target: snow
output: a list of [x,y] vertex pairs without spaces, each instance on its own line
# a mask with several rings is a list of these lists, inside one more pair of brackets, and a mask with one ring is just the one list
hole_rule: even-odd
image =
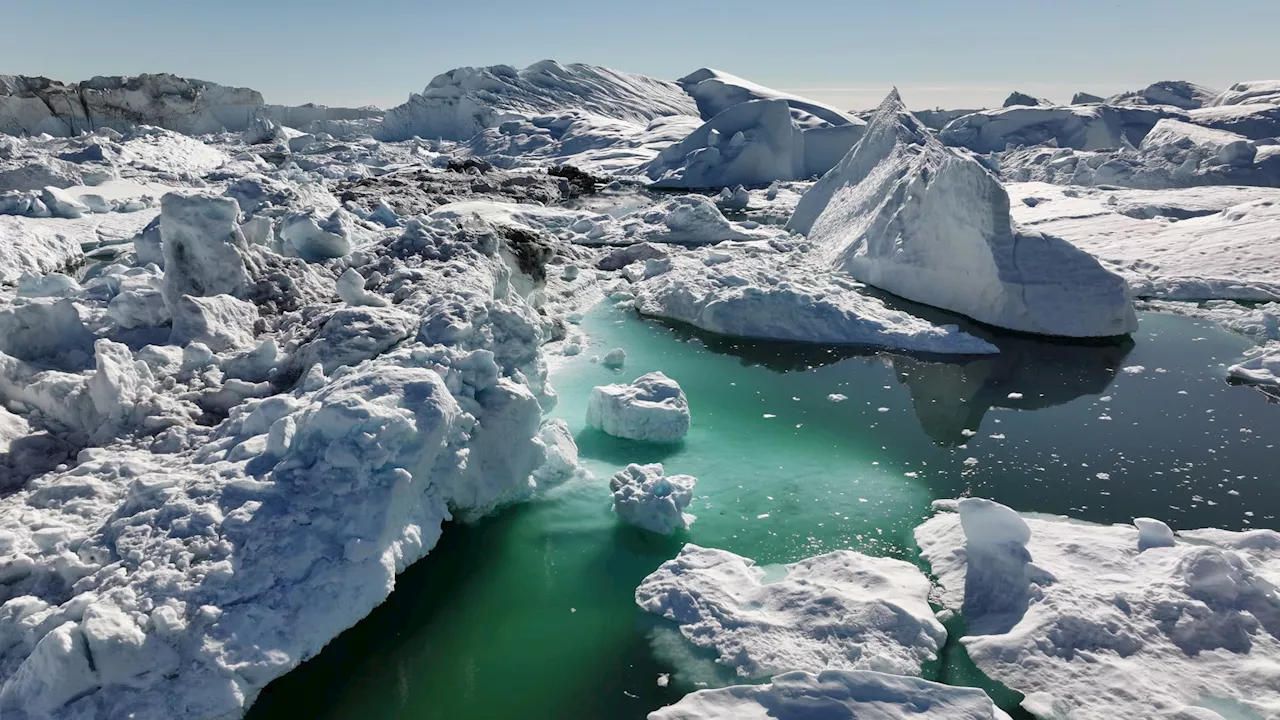
[[823,124],[834,126],[851,125],[864,125],[862,121],[834,107],[805,98],[765,87],[728,73],[709,68],[702,68],[676,81],[696,101],[699,112],[704,120],[709,120],[736,105],[757,100],[781,100],[786,102],[797,122],[803,126]]
[[673,443],[682,440],[690,429],[690,413],[687,398],[677,382],[658,371],[641,376],[629,384],[617,384],[594,387],[591,392],[586,417],[587,425],[617,437],[651,443]]
[[691,98],[673,83],[585,64],[564,65],[547,59],[520,70],[504,65],[480,68],[464,67],[436,76],[421,94],[415,94],[404,104],[387,111],[377,135],[382,140],[405,140],[414,136],[452,140],[466,140],[487,128],[496,127],[505,121],[525,119],[555,111],[579,110],[603,117],[645,124],[659,117],[674,115],[697,115],[697,109]]
[[[1136,296],[1178,300],[1228,299],[1261,301],[1280,299],[1280,256],[1274,241],[1280,232],[1280,192],[1263,188],[1211,187],[1150,191],[1062,187],[1038,183],[1010,183],[1013,219],[1022,226],[1065,238],[1126,277]],[[1028,196],[1044,199],[1032,206],[1020,201]]]
[[829,265],[871,285],[911,300],[960,313],[987,324],[1025,332],[1076,337],[1123,335],[1138,327],[1126,283],[1065,239],[1019,229],[1010,219],[1008,194],[993,174],[972,158],[945,147],[906,112],[895,90],[876,112],[863,139],[838,165],[807,192],[787,228],[807,235],[817,254]]
[[817,718],[856,718],[860,720],[1009,720],[982,690],[943,685],[915,678],[868,671],[825,670],[820,672],[790,672],[774,676],[769,683],[697,691],[686,696],[678,702],[649,714],[647,720],[813,720]]
[[853,282],[842,281],[810,263],[802,252],[781,253],[770,248],[721,246],[673,256],[670,268],[635,284],[635,308],[643,315],[680,321],[720,335],[766,340],[778,340],[830,344],[881,346],[926,352],[966,354],[996,353],[995,347],[952,326],[944,328],[886,306],[881,300],[859,292]]
[[988,500],[967,499],[939,504],[942,511],[916,529],[916,538],[942,589],[937,601],[963,615],[968,632],[962,640],[972,661],[987,675],[1026,695],[1022,705],[1036,717],[1087,720],[1123,717],[1268,717],[1280,710],[1280,696],[1273,679],[1280,670],[1280,639],[1276,639],[1274,578],[1280,569],[1280,534],[1264,530],[1237,533],[1219,530],[1184,531],[1175,539],[1162,523],[1142,518],[1133,526],[1097,526],[1056,517],[1017,514]]
[[1211,102],[1211,106],[1215,107],[1263,103],[1280,104],[1280,80],[1267,80],[1265,81],[1252,81],[1235,83]]
[[717,654],[719,663],[735,670],[740,678],[759,679],[790,671],[872,670],[900,675],[920,675],[923,664],[935,659],[947,635],[928,604],[929,581],[915,566],[901,560],[871,557],[843,549],[785,565],[785,574],[771,576],[751,560],[726,551],[686,544],[680,553],[642,581],[634,594],[638,606],[677,624],[682,635],[696,647]]
[[688,529],[697,517],[685,512],[692,500],[696,479],[688,475],[665,475],[663,466],[659,463],[643,465],[632,463],[611,478],[609,485],[613,500],[612,511],[629,524],[654,533],[668,535],[677,530]]

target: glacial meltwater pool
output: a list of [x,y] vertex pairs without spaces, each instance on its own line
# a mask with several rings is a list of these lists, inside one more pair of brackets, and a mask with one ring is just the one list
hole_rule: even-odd
[[[1129,522],[1136,514],[1163,519],[1176,529],[1280,527],[1272,513],[1280,504],[1275,444],[1280,441],[1280,409],[1252,388],[1227,385],[1224,366],[1237,360],[1250,343],[1209,323],[1170,315],[1144,314],[1133,342],[1083,345],[995,335],[1002,354],[960,362],[711,339],[602,306],[582,321],[591,342],[582,355],[564,360],[551,377],[561,399],[553,414],[569,422],[593,479],[571,482],[471,526],[450,525],[432,554],[401,575],[390,599],[313,659],[265,689],[249,718],[613,720],[640,718],[715,677],[705,660],[694,658],[676,633],[633,605],[635,585],[688,542],[726,549],[768,565],[842,548],[915,560],[911,529],[928,515],[931,500],[971,493],[1026,511],[1056,513],[1096,522]],[[659,369],[680,382],[689,397],[694,427],[682,445],[644,446],[583,429],[591,386],[626,381]],[[608,477],[627,462],[655,462],[698,478],[692,530],[669,539],[620,524],[609,511]],[[953,641],[934,673],[944,682],[986,685]],[[589,360],[616,346],[627,350],[626,368],[615,372]],[[1015,695],[996,693],[1017,718]],[[660,673],[675,673],[668,687],[656,684]]]

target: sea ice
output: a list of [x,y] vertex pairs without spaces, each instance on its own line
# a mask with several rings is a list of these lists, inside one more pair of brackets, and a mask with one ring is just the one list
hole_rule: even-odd
[[871,557],[850,551],[836,551],[787,565],[783,577],[772,579],[751,560],[725,551],[686,544],[677,557],[665,563],[639,585],[635,597],[639,607],[679,624],[681,634],[697,647],[717,653],[720,663],[735,669],[739,677],[756,679],[793,670],[820,672],[824,670],[873,670],[902,675],[919,675],[923,664],[935,659],[947,635],[928,604],[929,581],[916,567],[901,560]]
[[1259,349],[1250,357],[1244,361],[1229,368],[1228,373],[1231,378],[1248,383],[1264,386],[1280,387],[1280,343],[1274,342]]
[[665,475],[663,466],[659,463],[643,465],[633,463],[613,476],[609,485],[613,500],[612,511],[629,524],[651,532],[667,535],[677,530],[687,529],[697,517],[685,512],[692,500],[696,479],[688,475]]
[[641,376],[630,384],[616,384],[592,388],[587,411],[586,422],[588,426],[596,428],[616,437],[647,442],[662,443],[678,442],[688,433],[690,426],[690,413],[687,398],[677,382],[658,371]]
[[806,234],[815,251],[830,267],[910,300],[958,312],[985,323],[1024,332],[1077,337],[1122,335],[1134,331],[1138,324],[1124,279],[1102,268],[1094,258],[1058,237],[1021,231],[1009,218],[1009,196],[994,175],[972,158],[945,147],[906,112],[895,90],[876,112],[862,141],[803,197],[787,228]]
[[[1280,534],[1267,530],[1236,533],[1220,530],[1183,531],[1176,539],[1164,524],[1139,518],[1134,526],[1098,526],[1055,517],[1025,515],[987,500],[970,498],[938,504],[940,512],[915,530],[916,539],[941,586],[940,603],[964,616],[968,634],[962,640],[970,657],[987,675],[1026,695],[1022,706],[1038,717],[1106,720],[1121,717],[1268,717],[1280,711],[1280,691],[1273,680],[1280,671],[1280,604],[1272,580],[1280,569]],[[1210,709],[1236,707],[1236,712],[1222,716]]]
[[826,670],[810,672],[790,672],[774,676],[769,683],[700,690],[686,696],[679,702],[648,714],[648,720],[816,720],[820,718],[836,720],[1008,720],[1008,715],[995,706],[991,699],[979,689],[938,684],[916,678],[869,671]]

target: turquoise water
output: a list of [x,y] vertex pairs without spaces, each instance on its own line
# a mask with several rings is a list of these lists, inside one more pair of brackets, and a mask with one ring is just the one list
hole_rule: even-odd
[[[592,345],[552,374],[561,399],[553,414],[569,422],[593,479],[570,483],[472,526],[449,526],[436,550],[401,576],[389,601],[296,671],[267,687],[250,718],[637,718],[680,697],[715,673],[664,626],[635,608],[634,586],[687,542],[724,548],[770,564],[842,548],[915,560],[911,529],[928,514],[929,502],[972,492],[1024,510],[1066,514],[1097,522],[1128,522],[1137,514],[1162,518],[1175,527],[1278,527],[1269,510],[1280,506],[1273,471],[1280,413],[1260,392],[1224,383],[1224,368],[1250,344],[1209,324],[1175,316],[1145,314],[1132,342],[1077,345],[995,335],[1001,355],[964,362],[728,341],[641,320],[605,307],[583,320]],[[684,443],[665,448],[620,441],[582,427],[591,386],[625,381],[658,369],[679,381],[689,396],[694,426]],[[659,537],[619,524],[609,511],[608,477],[626,462],[655,462],[699,478],[693,529],[672,539]],[[985,684],[954,645],[931,672],[949,683]],[[616,372],[589,361],[616,346],[627,350],[627,367]],[[658,674],[675,672],[670,687],[657,686]],[[1001,704],[1016,705],[1016,695],[1001,693]]]

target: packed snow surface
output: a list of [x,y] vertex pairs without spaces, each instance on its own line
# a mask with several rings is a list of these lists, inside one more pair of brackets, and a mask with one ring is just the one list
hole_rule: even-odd
[[659,534],[670,534],[676,530],[687,529],[697,517],[685,512],[692,500],[696,479],[688,475],[665,475],[663,466],[659,463],[643,465],[632,463],[611,478],[609,486],[612,493],[612,511],[631,525]]
[[480,68],[464,67],[436,76],[421,94],[413,94],[406,103],[386,111],[379,134],[383,140],[403,140],[416,136],[428,139],[465,140],[490,127],[496,127],[505,121],[525,119],[555,111],[580,110],[604,117],[643,123],[665,116],[699,114],[693,100],[676,84],[647,77],[584,64],[563,65],[546,59],[521,70],[504,65]]
[[871,285],[918,302],[958,312],[985,323],[1024,332],[1075,337],[1123,335],[1137,329],[1136,318],[1125,281],[1064,239],[1019,229],[1009,218],[1009,196],[997,178],[974,159],[945,147],[907,112],[895,90],[876,112],[863,138],[844,159],[805,194],[787,228],[806,234],[815,251],[829,265]]
[[815,720],[819,718],[869,720],[1007,720],[1008,716],[981,690],[943,685],[915,678],[868,671],[827,670],[819,672],[791,672],[774,676],[769,683],[696,691],[674,704],[649,714],[647,720]]
[[1272,717],[1280,710],[1280,624],[1280,599],[1273,584],[1280,574],[1280,535],[1268,529],[1236,533],[1220,530],[1183,531],[1176,540],[1162,523],[1142,517],[1134,526],[1096,526],[1055,517],[1024,516],[988,500],[972,498],[941,504],[944,510],[916,529],[916,539],[942,588],[937,600],[964,616],[968,634],[962,640],[972,661],[989,676],[1026,695],[1023,706],[1038,718],[1084,720],[1167,717],[1210,718]]
[[658,371],[641,376],[631,383],[594,387],[591,393],[586,418],[587,425],[596,428],[616,437],[646,442],[661,443],[679,442],[686,435],[690,427],[691,419],[687,398],[677,382]]
[[934,660],[947,634],[928,605],[929,581],[915,566],[900,560],[872,557],[849,551],[837,551],[786,565],[784,576],[771,578],[751,560],[726,551],[686,544],[677,557],[663,564],[638,586],[635,596],[638,606],[678,624],[682,635],[699,648],[716,652],[720,662],[744,678],[761,678],[793,670],[818,673],[824,670],[873,670],[901,675],[920,675],[922,663]]

